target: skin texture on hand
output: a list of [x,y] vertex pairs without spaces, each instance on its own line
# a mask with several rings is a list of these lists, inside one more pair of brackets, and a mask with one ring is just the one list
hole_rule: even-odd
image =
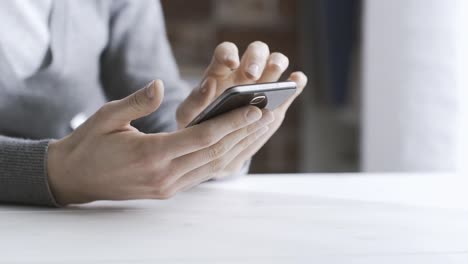
[[172,133],[145,134],[130,125],[131,121],[152,113],[158,108],[163,98],[163,83],[155,80],[146,87],[123,99],[107,103],[76,130],[66,137],[50,143],[47,162],[49,182],[53,194],[59,204],[64,205],[102,200],[155,199],[166,199],[181,191],[189,188],[216,176],[236,157],[265,134],[274,118],[271,113],[264,114],[256,107],[246,107],[232,111],[224,115],[205,122],[201,125],[179,130]]
[[[211,63],[208,67],[201,83],[178,108],[177,112],[178,128],[183,128],[217,97],[228,88],[237,85],[271,82],[276,82],[288,67],[289,61],[286,56],[278,52],[270,53],[269,46],[259,40],[250,44],[240,60],[237,45],[229,42],[224,42],[216,47]],[[288,109],[297,96],[301,93],[307,83],[307,77],[301,72],[293,72],[287,79],[296,82],[297,86],[296,93],[292,96],[278,108],[272,111],[264,109],[262,113],[274,115],[274,120],[268,127],[268,131],[240,153],[225,166],[214,178],[221,178],[238,172],[246,161],[250,159],[268,140],[277,130],[281,125]]]
[[244,163],[252,157],[267,141],[280,126],[289,107],[296,97],[301,93],[307,82],[306,76],[300,72],[293,72],[288,79],[296,82],[298,88],[295,94],[274,111],[262,110],[252,106],[237,109],[192,127],[185,128],[186,125],[227,88],[236,85],[277,81],[288,66],[289,62],[287,57],[280,53],[271,53],[266,43],[258,42],[251,43],[240,60],[238,50],[234,44],[226,42],[219,45],[216,49],[211,63],[208,67],[201,83],[178,108],[177,113],[178,130],[170,133],[145,134],[130,125],[131,121],[150,114],[157,110],[163,98],[164,87],[161,81],[153,81],[144,88],[123,99],[107,103],[76,130],[64,138],[50,143],[47,162],[49,182],[52,192],[58,203],[62,205],[100,200],[165,199],[210,179],[223,177],[238,172]]

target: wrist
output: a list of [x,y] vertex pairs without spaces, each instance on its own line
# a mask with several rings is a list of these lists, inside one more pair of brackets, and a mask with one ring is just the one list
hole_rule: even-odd
[[56,202],[61,206],[65,206],[69,204],[74,203],[78,200],[73,187],[68,180],[67,177],[70,171],[66,161],[69,151],[67,151],[65,146],[64,139],[56,140],[49,142],[47,157],[47,171],[49,187],[53,197],[54,197]]

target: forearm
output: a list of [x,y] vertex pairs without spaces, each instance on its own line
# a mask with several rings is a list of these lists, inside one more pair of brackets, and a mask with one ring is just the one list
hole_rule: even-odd
[[47,153],[49,140],[29,140],[0,136],[0,203],[15,203],[30,204],[48,206],[57,206],[49,188],[47,176]]

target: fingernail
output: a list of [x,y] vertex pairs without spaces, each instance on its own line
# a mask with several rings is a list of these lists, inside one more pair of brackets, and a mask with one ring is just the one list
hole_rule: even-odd
[[284,70],[285,70],[286,66],[285,64],[286,64],[284,60],[283,60],[278,57],[274,57],[274,55],[271,61],[272,64],[276,65],[279,69]]
[[259,65],[254,63],[255,64],[252,64],[248,67],[247,72],[252,76],[255,78],[257,78],[259,74]]
[[154,80],[152,81],[148,84],[146,85],[145,89],[147,97],[150,99],[154,98],[154,94],[155,94],[154,92],[153,85],[155,81]]
[[246,115],[246,118],[249,123],[255,122],[256,121],[260,119],[262,115],[260,111],[253,110],[249,110]]
[[234,54],[230,54],[228,55],[227,55],[225,59],[227,61],[225,62],[232,63],[236,63],[237,61],[237,56],[233,55]]

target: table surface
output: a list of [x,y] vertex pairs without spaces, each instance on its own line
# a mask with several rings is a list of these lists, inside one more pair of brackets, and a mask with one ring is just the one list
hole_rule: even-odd
[[59,209],[0,205],[0,262],[9,263],[315,263],[468,263],[468,206],[467,177],[444,174],[285,174],[281,175],[251,175],[232,181],[209,182],[164,202],[147,200],[119,202],[99,202]]

